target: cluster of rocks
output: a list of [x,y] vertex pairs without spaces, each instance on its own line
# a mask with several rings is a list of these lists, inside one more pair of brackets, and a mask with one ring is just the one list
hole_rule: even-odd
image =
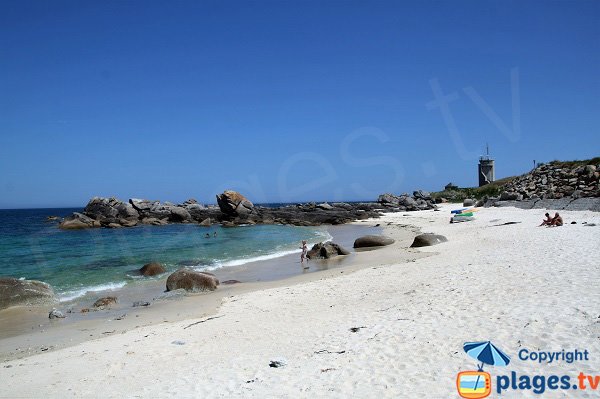
[[569,167],[559,163],[551,163],[539,166],[531,172],[515,179],[511,181],[504,186],[504,192],[500,195],[500,200],[546,199],[560,199],[566,197],[576,198],[585,197],[600,197],[600,165],[582,165],[574,167]]
[[88,202],[82,213],[76,212],[66,218],[59,224],[62,229],[78,229],[96,227],[106,227],[110,228],[125,227],[132,227],[139,224],[160,225],[171,223],[184,223],[199,222],[221,213],[218,207],[201,205],[195,200],[191,199],[177,205],[172,203],[131,198],[127,203],[113,197],[109,198],[95,197]]
[[240,193],[233,191],[226,191],[216,196],[218,206],[205,206],[192,199],[179,204],[131,198],[126,202],[113,198],[93,197],[82,212],[76,212],[64,219],[59,226],[63,229],[78,229],[98,227],[116,228],[121,227],[130,227],[142,224],[151,225],[163,225],[171,223],[197,223],[204,226],[219,224],[227,227],[243,224],[287,224],[305,226],[315,226],[325,224],[336,225],[369,218],[380,217],[381,207],[378,203],[310,203],[284,206],[275,208],[256,206]]
[[[58,300],[52,287],[48,284],[40,281],[20,279],[9,277],[0,277],[0,310],[15,306],[39,306],[56,304]],[[181,290],[187,292],[213,291],[220,285],[219,280],[212,273],[196,271],[188,268],[180,268],[169,275],[166,281],[166,292]],[[151,262],[141,267],[138,272],[144,276],[154,276],[165,273],[166,269],[159,262]],[[83,314],[92,310],[107,308],[117,303],[117,298],[113,296],[108,296],[99,299],[94,302],[91,309],[86,308],[82,309]],[[53,308],[49,314],[49,319],[65,318],[63,313]],[[149,302],[137,302],[132,306],[148,306]],[[238,283],[240,281],[232,280],[224,283],[231,284]]]
[[378,197],[378,203],[392,211],[412,211],[436,209],[435,202],[430,193],[422,190],[414,191],[412,196],[407,193],[400,195],[388,194],[390,193],[383,194]]
[[571,166],[567,163],[555,162],[539,166],[531,172],[514,179],[503,186],[503,191],[498,198],[491,198],[486,201],[485,206],[513,206],[521,208],[544,208],[574,210],[600,210],[600,165],[592,164]]

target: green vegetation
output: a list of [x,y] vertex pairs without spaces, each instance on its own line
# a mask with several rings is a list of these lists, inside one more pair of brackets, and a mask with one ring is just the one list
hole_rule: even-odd
[[480,199],[487,197],[495,197],[500,195],[503,190],[503,186],[518,177],[513,176],[511,177],[503,178],[481,187],[467,188],[460,188],[435,192],[431,194],[434,199],[439,198],[444,198],[451,202],[462,202],[465,198]]
[[585,160],[562,161],[555,160],[548,163],[549,165],[553,165],[565,168],[573,168],[579,166],[583,166],[591,164],[596,165],[600,164],[600,157],[596,157],[591,159]]

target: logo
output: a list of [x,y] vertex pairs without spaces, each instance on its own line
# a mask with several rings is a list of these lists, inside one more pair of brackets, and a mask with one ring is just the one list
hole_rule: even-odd
[[456,381],[457,391],[461,397],[469,399],[477,399],[484,398],[490,395],[492,388],[491,375],[483,370],[484,364],[496,366],[505,366],[509,364],[510,358],[488,340],[482,342],[466,342],[463,346],[464,351],[471,357],[482,363],[479,363],[477,371],[463,371],[458,373]]
[[491,391],[491,377],[489,373],[480,371],[464,371],[458,373],[457,380],[457,389],[460,396],[464,398],[475,399],[484,398],[490,395]]
[[[482,342],[466,342],[463,346],[464,351],[472,358],[478,361],[478,371],[462,371],[458,373],[456,380],[456,388],[458,393],[462,398],[477,399],[488,397],[494,389],[498,395],[510,390],[517,391],[528,391],[538,395],[543,395],[549,391],[568,391],[570,397],[577,392],[588,393],[592,391],[600,391],[600,375],[595,375],[574,370],[570,368],[571,374],[555,375],[538,374],[534,375],[524,374],[512,371],[507,375],[494,375],[495,380],[493,385],[491,375],[483,370],[484,365],[497,366],[507,366],[510,362],[510,358],[497,347],[489,341]],[[555,363],[564,363],[571,365],[577,362],[586,362],[591,360],[590,352],[584,348],[553,350],[539,350],[533,351],[522,347],[518,352],[518,360],[525,362],[534,362],[540,365]]]

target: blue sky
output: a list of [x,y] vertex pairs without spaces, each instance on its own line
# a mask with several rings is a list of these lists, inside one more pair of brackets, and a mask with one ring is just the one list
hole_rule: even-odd
[[497,164],[497,177],[525,173],[537,161],[578,159],[598,156],[600,93],[600,1],[460,1],[456,2],[278,1],[163,1],[4,1],[0,22],[0,208],[83,206],[91,196],[143,197],[177,202],[193,197],[202,202],[214,202],[214,195],[226,188],[238,189],[255,202],[322,200],[371,200],[384,191],[399,193],[416,189],[438,190],[451,181],[464,187],[477,185],[477,159],[488,143]]

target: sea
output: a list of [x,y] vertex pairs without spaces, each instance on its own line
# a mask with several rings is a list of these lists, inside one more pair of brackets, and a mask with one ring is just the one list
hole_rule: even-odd
[[301,240],[307,240],[309,244],[330,240],[331,236],[325,227],[303,227],[283,225],[254,225],[225,228],[219,226],[205,227],[193,224],[174,224],[163,226],[142,226],[114,229],[99,228],[79,230],[59,230],[58,220],[48,220],[49,216],[65,217],[74,212],[82,212],[79,208],[0,210],[0,277],[10,277],[39,280],[50,284],[61,301],[70,301],[90,293],[122,288],[146,278],[139,276],[138,269],[148,262],[159,262],[170,272],[182,267],[188,267],[201,271],[211,271],[284,256],[299,252]]

